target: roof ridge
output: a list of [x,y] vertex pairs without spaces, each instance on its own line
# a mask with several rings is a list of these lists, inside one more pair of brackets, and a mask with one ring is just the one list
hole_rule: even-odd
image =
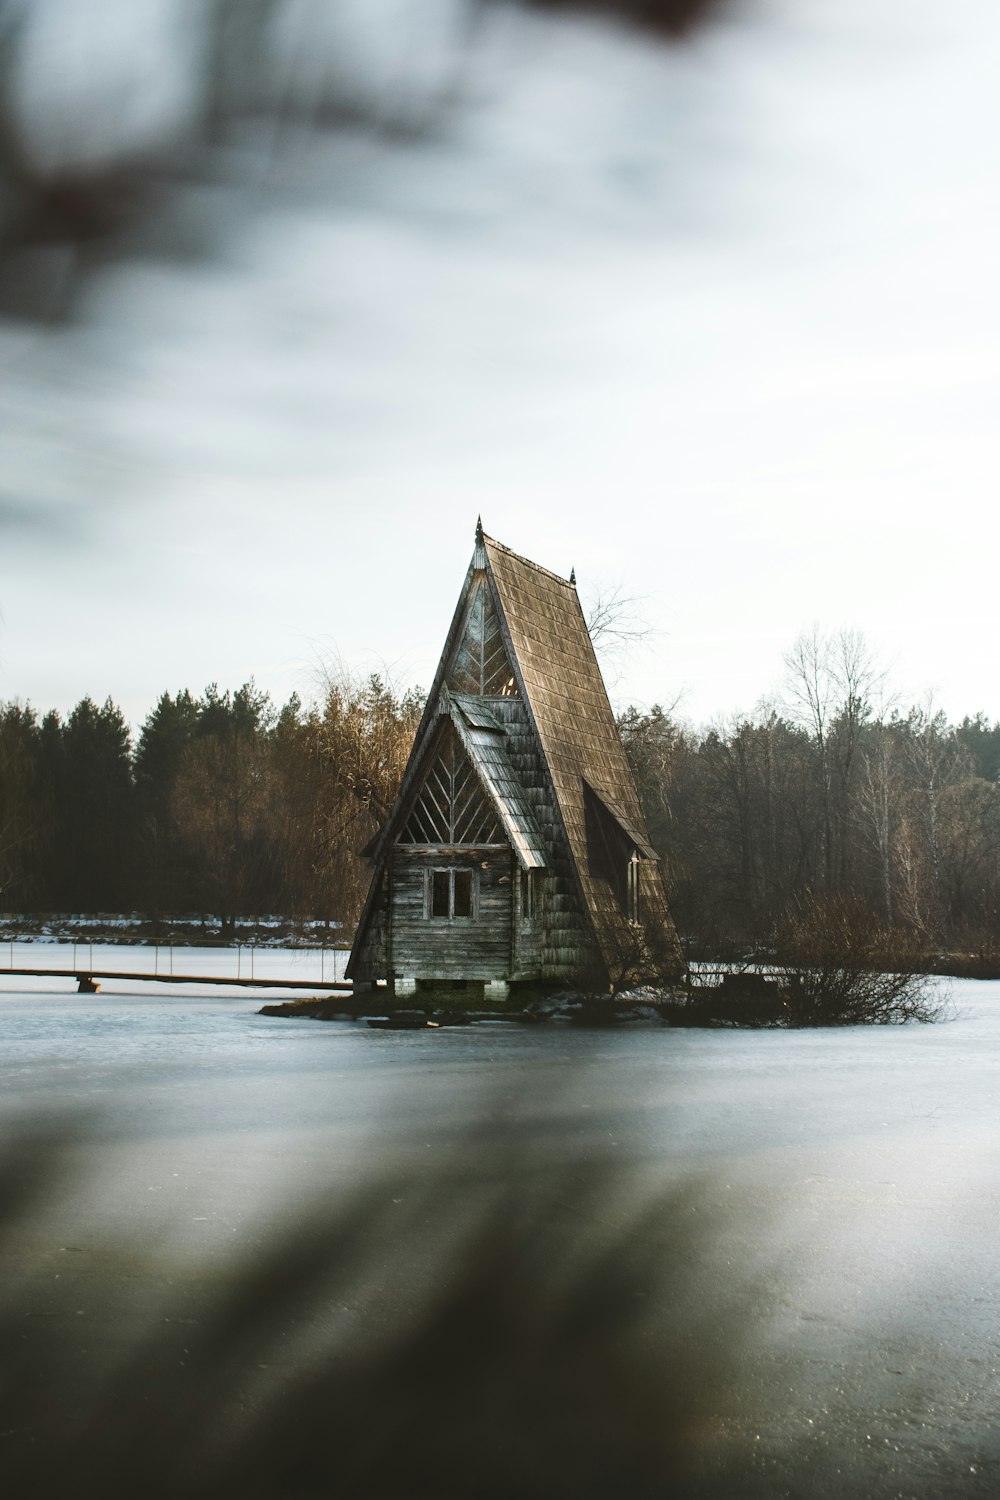
[[484,542],[488,542],[492,545],[516,560],[564,585],[565,587],[575,589],[575,583],[561,576],[520,554],[496,539],[484,533],[483,538]]

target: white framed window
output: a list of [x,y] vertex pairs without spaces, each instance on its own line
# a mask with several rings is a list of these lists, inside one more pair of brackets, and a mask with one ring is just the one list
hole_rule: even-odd
[[424,917],[434,920],[473,919],[475,915],[478,892],[474,871],[468,868],[445,867],[425,871]]

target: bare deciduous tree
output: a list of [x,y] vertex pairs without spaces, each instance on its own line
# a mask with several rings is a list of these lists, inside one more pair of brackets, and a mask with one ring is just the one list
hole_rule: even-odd
[[609,654],[642,643],[648,643],[655,633],[644,613],[645,596],[627,594],[621,584],[605,589],[596,586],[590,593],[585,614],[587,629],[595,648]]
[[786,657],[785,705],[790,717],[808,732],[816,747],[822,790],[824,841],[824,876],[827,889],[834,889],[846,881],[850,859],[847,823],[857,749],[863,729],[873,714],[873,701],[883,694],[886,673],[861,633],[847,628],[827,634],[816,625],[800,635]]
[[901,793],[902,783],[898,762],[899,754],[897,737],[881,719],[872,729],[862,754],[862,772],[859,780],[858,797],[859,821],[877,857],[881,886],[883,913],[886,921],[892,926],[895,916],[893,894],[893,840],[899,813],[898,804]]

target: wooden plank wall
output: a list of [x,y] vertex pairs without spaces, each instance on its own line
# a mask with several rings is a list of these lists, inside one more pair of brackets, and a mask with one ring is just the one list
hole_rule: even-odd
[[536,901],[534,917],[530,920],[522,920],[522,883],[528,878],[525,871],[515,867],[513,902],[513,935],[510,974],[510,978],[515,981],[534,981],[540,979],[542,970],[543,907],[546,873],[541,870],[533,872],[536,883]]
[[379,890],[373,906],[362,944],[352,956],[352,973],[355,980],[360,983],[386,978],[388,971],[388,871],[384,868],[374,870],[373,879],[379,881]]
[[[511,850],[459,848],[429,850],[399,845],[394,849],[391,903],[392,922],[391,965],[394,975],[434,980],[486,980],[507,978],[511,967],[513,859]],[[435,919],[424,916],[425,871],[447,867],[472,870],[478,886],[477,911],[473,918]]]
[[540,909],[531,931],[516,932],[512,978],[518,979],[572,979],[601,960],[580,907],[579,895],[550,780],[544,769],[540,749],[523,700],[514,698],[490,699],[490,710],[503,725],[506,733],[505,748],[544,838],[551,865],[540,880]]

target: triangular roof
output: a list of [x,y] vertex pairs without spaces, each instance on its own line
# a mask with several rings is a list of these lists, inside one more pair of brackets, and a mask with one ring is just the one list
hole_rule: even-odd
[[420,730],[427,726],[431,732],[430,740],[419,732],[400,791],[389,818],[377,834],[361,852],[363,856],[376,859],[387,844],[395,840],[407,819],[423,773],[427,752],[435,738],[443,717],[447,717],[456,730],[463,747],[523,869],[543,868],[547,862],[544,842],[532,810],[507,754],[503,728],[476,697],[450,693],[443,687],[438,699],[438,712],[428,720],[426,713]]
[[[502,634],[518,695],[522,697],[550,778],[578,889],[602,956],[611,968],[621,937],[621,913],[610,910],[606,883],[591,875],[585,811],[586,788],[599,799],[641,858],[656,860],[639,800],[573,580],[569,581],[519,555],[486,534],[478,524],[474,552],[392,817],[364,852],[375,858],[396,835],[415,790],[429,745],[443,714],[451,718],[524,868],[548,862],[536,822],[505,751],[502,727],[490,714],[489,700],[447,689],[448,674],[460,646],[477,590],[483,579]],[[669,923],[663,898],[663,920]]]
[[608,930],[610,914],[605,887],[590,874],[583,786],[589,783],[642,856],[655,858],[636,789],[574,583],[565,580],[484,535],[485,560],[509,639],[512,661],[551,776],[576,875],[599,945],[609,962],[614,938]]

